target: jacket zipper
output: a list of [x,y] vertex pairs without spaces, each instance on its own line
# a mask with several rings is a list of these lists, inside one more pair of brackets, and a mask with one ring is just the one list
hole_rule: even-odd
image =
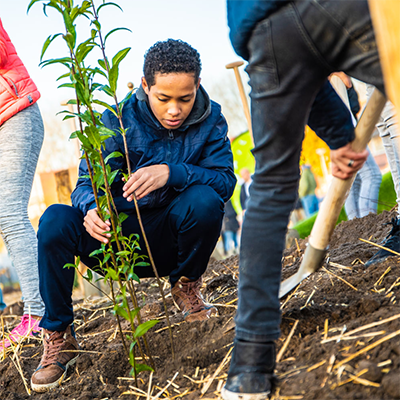
[[[0,76],[0,82],[2,82],[6,90],[16,99],[20,98],[19,97],[18,91],[15,84],[14,83],[10,78],[6,78],[1,75]],[[9,82],[11,82],[12,86],[11,86]],[[13,90],[14,88],[14,92]]]
[[168,151],[166,157],[166,161],[169,162],[171,161],[171,154],[172,156],[171,147],[171,141],[174,140],[174,134],[172,130],[168,130],[168,136],[167,147]]
[[8,81],[10,81],[15,91],[15,93],[18,98],[20,97],[18,91],[18,90],[15,84],[12,80],[13,79],[8,78],[7,77]]

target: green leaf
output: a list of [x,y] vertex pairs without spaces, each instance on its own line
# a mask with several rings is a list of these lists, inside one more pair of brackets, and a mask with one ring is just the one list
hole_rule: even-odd
[[75,87],[75,85],[71,83],[65,83],[60,85],[59,84],[58,88],[62,88],[67,87],[65,88],[70,88],[74,89]]
[[134,265],[138,267],[143,267],[151,265],[147,262],[139,262]]
[[135,274],[136,273],[130,272],[127,277],[128,280],[132,280],[131,279],[139,283],[140,283],[140,278]]
[[40,59],[41,62],[42,60],[44,55],[47,49],[53,40],[57,37],[63,34],[59,33],[52,36],[51,34],[48,38],[47,38],[42,48]]
[[76,133],[86,152],[91,148],[91,144],[87,137],[83,135],[81,131],[76,131]]
[[112,93],[115,93],[116,90],[119,73],[119,66],[120,62],[124,59],[130,50],[132,48],[126,48],[121,50],[113,57],[112,62],[112,67],[109,72],[109,83]]
[[41,61],[39,65],[42,67],[53,64],[58,63],[62,64],[68,67],[69,68],[72,62],[71,58],[67,57],[63,57],[63,58],[52,59],[44,61]]
[[108,176],[108,184],[111,186],[113,182],[119,171],[120,170],[115,170],[111,172]]
[[116,91],[118,78],[119,74],[119,70],[118,65],[114,65],[109,71],[109,84],[111,95],[112,96],[114,96],[114,94]]
[[111,153],[104,159],[105,163],[107,163],[110,159],[119,157],[123,157],[123,154],[117,151],[115,151]]
[[103,249],[99,248],[101,249],[94,250],[91,254],[90,252],[89,257],[93,257],[99,254],[102,254],[103,253]]
[[103,140],[105,140],[110,137],[116,136],[116,133],[112,130],[108,128],[103,125],[104,126],[98,126],[98,129],[100,132]]
[[[106,78],[107,78],[107,74],[102,70],[100,68],[96,67],[96,68],[91,69],[93,76],[97,74],[99,74]],[[94,90],[93,86],[92,84],[92,87]]]
[[65,78],[70,76],[70,72],[68,72],[60,76],[55,80],[58,81]]
[[108,104],[107,103],[96,99],[96,100],[93,101],[93,103],[98,104],[106,108],[113,113],[115,117],[119,117],[118,116],[116,112],[113,108],[113,107]]
[[118,276],[116,272],[116,271],[111,268],[110,268],[107,270],[112,280],[117,281],[118,281]]
[[33,5],[39,1],[41,0],[31,0],[31,1],[28,6],[27,10],[27,14],[28,13]]
[[119,315],[125,319],[125,320],[129,321],[129,316],[126,310],[118,305],[115,305],[114,308],[114,312],[118,315]]
[[77,132],[81,132],[79,131],[75,131],[70,135],[69,139],[74,139],[78,138]]
[[[104,59],[100,59],[99,58],[98,63],[104,70],[107,70],[106,65],[106,61],[105,63]],[[109,64],[107,59],[107,64],[109,68]]]
[[[80,12],[83,16],[92,6],[91,1],[84,0],[80,8]],[[93,14],[90,10],[89,13],[90,15],[94,15]]]
[[76,268],[75,264],[69,263],[68,263],[64,265],[63,268]]
[[132,33],[133,32],[129,29],[125,27],[120,27],[122,28],[116,28],[107,33],[104,39],[104,43],[106,43],[108,37],[117,31],[124,30],[128,31]]
[[128,215],[122,212],[120,212],[119,215],[119,222],[122,224],[128,217]]
[[136,371],[135,372],[137,376],[140,372],[147,371],[154,371],[153,368],[152,368],[146,364],[138,363],[137,363],[135,367]]
[[91,270],[88,267],[87,272],[87,276],[83,276],[83,278],[90,282],[91,282],[93,278],[93,274]]
[[93,20],[92,22],[96,27],[98,31],[101,31],[101,25],[99,21],[97,20]]
[[125,250],[123,250],[116,253],[117,256],[123,256],[121,257],[127,256],[131,253],[130,252]]
[[79,7],[75,6],[77,7],[72,8],[71,12],[70,13],[71,22],[72,20],[73,22],[80,13],[80,11]]
[[84,131],[93,147],[98,150],[100,149],[101,145],[100,133],[98,129],[94,126],[86,126],[84,130]]
[[130,311],[131,317],[132,320],[136,319],[135,318],[138,314],[140,310],[140,307],[139,307],[135,308],[136,309]]
[[104,264],[107,263],[111,256],[111,254],[107,253],[104,258],[103,262]]
[[[76,40],[76,33],[75,26],[67,9],[63,9],[63,14],[64,22],[67,30],[67,34],[64,37],[69,45],[70,45],[70,49],[73,50],[75,48]],[[71,39],[69,41],[69,34],[71,35]]]
[[158,320],[150,320],[143,323],[138,326],[137,327],[134,334],[134,338],[137,339],[137,338],[142,336],[150,329],[160,321]]
[[[120,102],[120,106],[121,112],[126,102],[131,98],[133,94],[133,90],[130,90],[123,100]],[[121,132],[122,134],[126,134],[126,131],[130,128],[126,128],[128,129],[125,129],[125,132]]]
[[97,14],[99,13],[100,9],[106,6],[110,6],[108,5],[114,6],[118,8],[122,11],[123,11],[121,7],[117,4],[112,2],[107,2],[109,3],[105,3],[99,6],[97,10]]
[[113,58],[112,61],[112,66],[114,66],[119,65],[119,64],[126,56],[131,49],[130,47],[120,50]]
[[[113,97],[113,92],[112,92],[110,87],[107,85],[99,85],[97,86],[96,84],[96,89],[101,91],[112,97]],[[95,86],[94,84],[93,86]]]
[[94,44],[90,44],[90,43],[92,39],[90,37],[90,39],[80,44],[77,49],[76,54],[76,59],[78,63],[81,63],[95,46]]

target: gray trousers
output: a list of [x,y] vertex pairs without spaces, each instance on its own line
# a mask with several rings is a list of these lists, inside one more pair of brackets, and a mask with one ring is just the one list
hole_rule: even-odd
[[19,278],[24,304],[24,314],[31,314],[40,316],[44,315],[44,305],[39,292],[39,282],[37,256],[37,240],[35,232],[28,217],[28,204],[33,182],[36,167],[44,136],[44,126],[37,103],[21,111],[0,126],[0,231]]

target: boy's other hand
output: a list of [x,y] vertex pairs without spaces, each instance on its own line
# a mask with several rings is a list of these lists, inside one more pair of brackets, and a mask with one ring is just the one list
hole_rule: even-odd
[[124,192],[123,196],[129,201],[133,200],[132,194],[135,193],[136,197],[138,200],[144,197],[153,191],[162,187],[167,183],[170,173],[169,168],[165,163],[160,165],[154,165],[142,168],[132,174],[128,181],[123,188]]
[[336,150],[331,150],[332,171],[332,175],[338,178],[346,180],[352,177],[354,173],[361,169],[369,154],[367,149],[361,152],[355,152],[351,147],[351,143],[348,144]]
[[110,229],[110,221],[108,220],[104,222],[99,216],[96,209],[89,210],[84,218],[84,222],[83,224],[88,233],[94,238],[103,243],[108,243],[108,238],[110,238],[112,234],[107,233]]

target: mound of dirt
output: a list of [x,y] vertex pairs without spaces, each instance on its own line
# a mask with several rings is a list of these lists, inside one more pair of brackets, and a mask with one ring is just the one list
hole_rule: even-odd
[[[395,215],[385,212],[380,215],[373,215],[340,224],[335,230],[324,267],[312,275],[282,301],[282,336],[277,345],[280,359],[276,370],[281,383],[274,396],[275,400],[282,399],[326,400],[331,399],[354,399],[389,400],[400,399],[400,309],[398,301],[400,282],[400,259],[396,256],[367,269],[363,264],[379,249],[358,239],[381,242],[391,228],[382,225]],[[134,388],[134,381],[129,376],[130,367],[125,357],[110,304],[106,299],[75,303],[75,327],[82,351],[75,368],[71,370],[62,386],[45,394],[28,395],[22,376],[29,380],[41,357],[42,349],[39,341],[24,344],[23,348],[15,354],[11,353],[0,363],[0,399],[14,400],[39,397],[44,400],[64,398],[82,400],[93,399],[146,398],[148,391],[155,396],[168,385],[165,391],[157,398],[183,398],[189,400],[200,399],[218,399],[229,364],[229,353],[234,337],[233,320],[237,302],[238,256],[221,261],[211,260],[204,282],[204,295],[219,308],[219,316],[204,322],[185,323],[174,307],[170,295],[166,298],[171,320],[175,350],[175,359],[171,353],[170,340],[159,292],[154,280],[147,279],[137,286],[138,297],[145,301],[142,313],[144,319],[157,318],[161,321],[148,333],[149,344],[157,370],[151,377],[147,372],[139,375],[139,389]],[[288,277],[296,271],[300,263],[307,240],[285,251],[283,262],[283,278]],[[4,318],[10,328],[17,323],[17,318]]]

